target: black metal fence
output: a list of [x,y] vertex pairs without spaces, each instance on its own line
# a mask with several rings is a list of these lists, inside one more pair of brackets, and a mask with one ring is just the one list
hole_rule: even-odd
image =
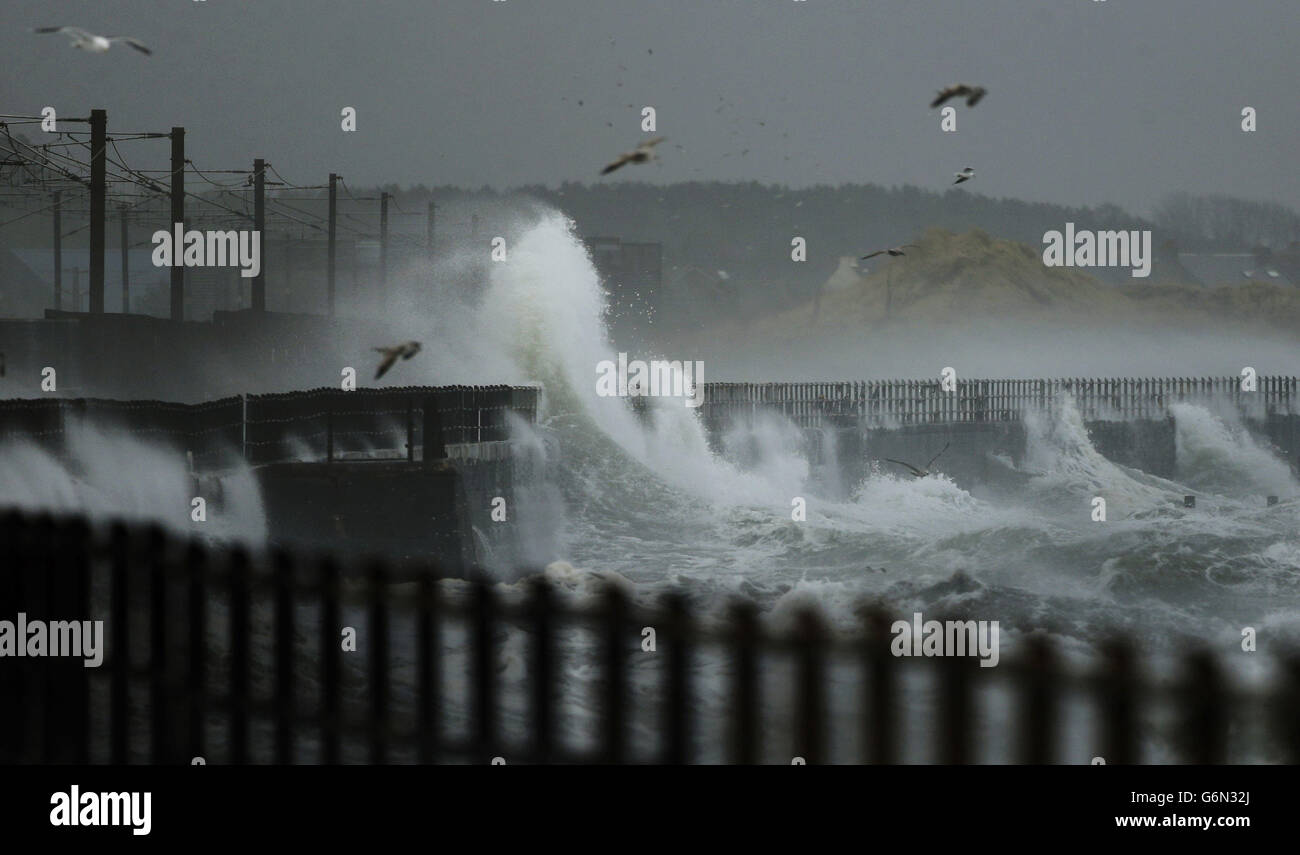
[[[1112,764],[1142,762],[1148,744],[1164,741],[1176,757],[1193,763],[1300,761],[1300,659],[1285,660],[1265,690],[1231,689],[1219,663],[1203,650],[1188,654],[1177,679],[1155,682],[1141,672],[1133,645],[1114,640],[1099,668],[1081,671],[1064,666],[1047,640],[1029,640],[1018,658],[984,670],[967,657],[903,660],[891,654],[891,617],[878,609],[866,609],[860,633],[832,633],[815,610],[803,609],[786,632],[767,629],[752,604],[737,603],[725,621],[706,621],[675,594],[656,607],[638,607],[616,586],[592,603],[571,604],[540,577],[513,599],[482,580],[451,589],[428,573],[400,586],[383,563],[346,570],[330,559],[309,562],[280,552],[261,560],[240,549],[212,550],[149,530],[114,526],[101,538],[82,520],[6,514],[0,521],[5,553],[0,572],[0,620],[103,620],[105,639],[99,668],[84,667],[82,657],[17,657],[11,646],[0,660],[0,763],[257,763],[418,762],[601,763],[698,761],[705,693],[720,697],[718,762],[897,762],[913,756],[905,738],[904,685],[923,675],[934,700],[929,759],[950,764],[1003,759],[1030,763],[1081,762],[1063,749],[1067,706],[1085,704],[1092,712],[1086,753]],[[594,706],[576,748],[565,719],[566,677],[578,664],[599,669]],[[1007,746],[1007,757],[990,758],[987,727],[977,727],[985,691],[997,684],[1012,711],[990,725]],[[832,671],[849,674],[853,711],[835,716],[830,691]],[[507,629],[524,638],[522,669],[514,674],[499,661]],[[701,691],[698,663],[706,655],[725,662],[715,690]],[[582,662],[565,661],[564,652],[578,631],[592,639]],[[655,660],[654,679],[632,690],[633,661]],[[631,718],[640,715],[639,729],[653,731],[652,748],[634,745]],[[1170,712],[1153,726],[1145,712],[1158,704]],[[772,682],[773,656],[784,661],[784,678]],[[653,654],[642,646],[649,626],[657,637]],[[355,650],[345,650],[348,627],[356,633]],[[454,636],[461,653],[447,652]]]
[[506,440],[508,413],[513,413],[531,423],[535,421],[541,387],[481,386],[452,386],[343,390],[326,388],[297,392],[240,396],[192,405],[149,400],[123,401],[100,399],[13,399],[0,401],[0,439],[30,442],[58,452],[78,424],[99,431],[123,431],[193,456],[195,469],[221,468],[240,460],[258,464],[290,460],[328,460],[342,454],[385,454],[415,458],[416,449],[424,446],[426,433],[434,439],[431,456],[445,456],[446,445]]

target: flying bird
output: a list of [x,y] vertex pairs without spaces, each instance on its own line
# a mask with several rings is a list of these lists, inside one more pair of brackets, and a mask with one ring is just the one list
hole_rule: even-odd
[[886,249],[872,252],[862,257],[862,261],[882,254],[887,254],[892,257],[903,256],[906,254],[903,250],[906,248],[917,248],[917,245],[906,244],[898,247],[893,247]]
[[970,167],[965,167],[962,171],[954,173],[956,180],[952,183],[959,184],[972,179],[975,175],[975,171]]
[[372,349],[383,354],[383,358],[379,365],[374,379],[379,379],[394,365],[398,358],[409,359],[421,350],[421,344],[417,341],[409,341],[393,347],[377,347]]
[[887,462],[898,464],[908,469],[915,477],[919,478],[926,477],[932,474],[930,468],[937,459],[946,451],[951,442],[945,444],[944,448],[938,453],[922,468],[916,467],[909,463],[899,460],[886,458]]
[[122,42],[147,55],[151,55],[152,51],[141,42],[135,38],[123,36],[115,36],[107,37],[94,34],[80,28],[63,26],[64,27],[47,27],[37,28],[32,32],[45,34],[54,33],[62,33],[69,37],[73,47],[95,53],[103,53],[109,50],[110,46],[116,42]]
[[633,151],[624,153],[605,167],[600,174],[604,175],[614,171],[629,163],[645,163],[655,158],[652,148],[664,141],[666,137],[657,137],[641,142]]
[[965,84],[957,84],[940,90],[931,104],[931,108],[937,108],[950,99],[956,97],[965,97],[967,106],[973,107],[986,95],[986,89],[979,86],[972,86]]

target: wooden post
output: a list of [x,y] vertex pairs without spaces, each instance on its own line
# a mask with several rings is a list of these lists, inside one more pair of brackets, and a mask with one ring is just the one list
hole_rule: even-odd
[[[419,761],[429,765],[436,760],[441,744],[441,721],[440,717],[442,648],[440,644],[440,603],[437,589],[431,574],[422,574],[419,581],[417,640],[418,705],[417,710],[417,726],[419,734]],[[549,642],[549,638],[535,636],[535,646]]]
[[277,549],[272,558],[274,592],[275,674],[276,681],[274,699],[275,755],[277,765],[290,765],[294,764],[295,673],[295,657],[294,652],[295,634],[294,599],[294,564],[288,553]]
[[406,441],[408,462],[414,462],[415,456],[414,429],[414,404],[413,400],[408,399],[407,403],[406,420],[406,430],[407,436]]
[[890,652],[892,636],[890,629],[892,623],[887,613],[877,607],[865,616],[866,632],[864,637],[866,648],[863,652],[866,677],[863,683],[867,713],[864,717],[864,742],[867,748],[869,762],[876,765],[885,765],[895,762],[896,726],[897,661]]
[[549,582],[543,576],[536,576],[531,585],[530,624],[533,637],[531,704],[534,762],[545,764],[551,760],[555,742],[556,708],[556,680],[555,607]]
[[323,709],[319,718],[321,763],[325,765],[338,765],[340,758],[342,721],[341,648],[338,628],[341,624],[340,568],[333,560],[327,558],[322,563],[320,571],[320,624],[321,632],[319,647],[321,651],[320,694]]
[[126,653],[130,648],[130,624],[129,620],[131,544],[128,532],[124,525],[117,524],[112,528],[110,554],[111,580],[111,624],[112,640],[111,679],[109,695],[110,721],[111,725],[109,758],[112,765],[121,766],[129,762],[130,733],[129,702],[130,658]]
[[1100,682],[1101,734],[1102,756],[1107,765],[1126,765],[1139,761],[1137,738],[1137,711],[1135,657],[1131,645],[1121,640],[1112,640],[1105,645],[1105,663]]
[[245,765],[250,761],[251,679],[251,566],[249,554],[241,547],[231,552],[229,571],[230,597],[228,638],[230,657],[229,721],[230,761],[231,765]]
[[423,400],[423,460],[426,464],[433,461],[447,458],[444,433],[436,395],[426,395]]
[[826,743],[825,710],[824,694],[825,686],[825,672],[823,654],[824,641],[822,624],[816,612],[806,608],[796,616],[796,692],[794,700],[795,716],[795,755],[803,758],[806,765],[817,765],[823,762]]
[[691,660],[690,620],[685,597],[677,592],[665,597],[663,612],[668,644],[664,654],[666,659],[665,668],[666,700],[663,711],[663,738],[660,762],[664,765],[677,765],[689,762],[691,737],[690,725],[692,708],[688,674]]
[[626,666],[627,634],[627,598],[616,585],[610,584],[603,595],[604,626],[601,630],[601,658],[604,668],[604,680],[599,739],[601,761],[611,764],[621,764],[625,759],[626,742],[627,684]]
[[1197,650],[1186,658],[1187,671],[1183,683],[1183,705],[1181,741],[1182,753],[1187,760],[1198,765],[1221,765],[1226,758],[1229,718],[1221,671],[1209,651]]
[[326,402],[326,463],[332,462],[334,458],[334,399],[332,394],[327,393]]
[[752,604],[741,602],[732,607],[732,649],[734,678],[731,689],[731,712],[728,736],[732,763],[739,765],[754,764],[758,756],[757,738],[758,734],[759,682],[757,671],[758,635],[757,610]]
[[1055,657],[1050,642],[1040,636],[1029,640],[1022,674],[1020,734],[1019,746],[1020,762],[1031,765],[1049,764],[1053,761],[1059,709],[1057,693]]
[[389,612],[387,598],[387,576],[385,566],[378,562],[371,565],[368,571],[369,629],[370,667],[370,764],[383,766],[388,760],[389,726]]

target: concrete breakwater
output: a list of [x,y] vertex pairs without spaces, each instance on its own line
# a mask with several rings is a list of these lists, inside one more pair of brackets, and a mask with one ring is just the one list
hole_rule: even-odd
[[394,559],[434,560],[449,575],[461,575],[493,554],[503,562],[518,553],[515,535],[519,514],[515,488],[519,468],[532,465],[510,440],[512,421],[535,423],[541,387],[453,386],[355,390],[321,389],[265,395],[246,395],[191,405],[168,402],[54,398],[0,400],[0,441],[12,446],[24,444],[66,461],[79,455],[77,445],[106,434],[131,437],[173,459],[188,472],[192,490],[186,502],[202,497],[205,514],[222,514],[227,499],[226,483],[233,472],[250,470],[264,507],[269,544],[351,558],[372,554]]

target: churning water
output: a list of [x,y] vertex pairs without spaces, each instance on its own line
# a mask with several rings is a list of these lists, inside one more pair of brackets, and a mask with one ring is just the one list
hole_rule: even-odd
[[[1110,631],[1127,631],[1151,654],[1169,653],[1194,638],[1226,653],[1239,650],[1242,628],[1252,627],[1271,642],[1300,639],[1300,487],[1288,465],[1226,414],[1190,404],[1176,405],[1177,480],[1168,480],[1116,464],[1096,451],[1077,411],[1067,401],[1050,417],[1028,416],[1028,449],[1022,460],[995,459],[998,477],[968,492],[943,475],[920,479],[877,471],[850,485],[841,470],[805,460],[798,430],[778,418],[760,419],[753,428],[733,428],[712,451],[696,412],[677,398],[651,398],[643,418],[623,399],[596,395],[597,364],[616,355],[605,334],[603,292],[587,253],[562,216],[549,211],[519,233],[505,262],[490,265],[490,285],[477,301],[450,300],[426,326],[434,367],[446,382],[541,382],[547,392],[537,428],[518,427],[518,439],[547,458],[550,483],[526,488],[544,499],[524,503],[519,516],[544,521],[548,553],[533,556],[567,595],[581,599],[620,579],[638,602],[653,603],[668,589],[685,590],[696,610],[717,615],[736,596],[754,600],[771,624],[784,624],[801,604],[816,604],[837,629],[855,629],[863,600],[878,602],[905,619],[918,612],[1000,622],[1004,656],[1029,632],[1049,632],[1071,653],[1085,658]],[[75,460],[60,463],[31,448],[8,448],[0,458],[0,495],[24,505],[143,516],[167,522],[186,505],[184,471],[140,445],[101,436],[81,439]],[[576,637],[565,640],[564,734],[575,745],[587,739],[596,704],[595,640]],[[265,536],[258,499],[242,474],[227,504],[239,510],[231,534],[256,543]],[[726,661],[706,654],[692,670],[703,709],[723,696]],[[500,648],[502,680],[509,683],[522,676],[526,635],[507,636]],[[398,706],[409,706],[411,649],[396,644]],[[719,757],[718,723],[706,716],[696,740],[705,757]],[[462,634],[448,634],[450,689],[460,690],[454,659],[465,654]],[[788,671],[773,663],[765,675],[772,692],[789,693]],[[507,694],[506,726],[523,727],[523,700]],[[453,729],[469,724],[466,706],[450,700],[445,711]],[[833,675],[833,696],[853,695],[852,674]],[[502,570],[500,589],[506,597],[519,594],[518,575]],[[646,664],[636,692],[650,704],[652,667]],[[1070,760],[1085,763],[1094,749],[1080,736]],[[1092,498],[1107,500],[1107,521],[1092,520]],[[642,745],[653,744],[652,729],[642,720],[635,734]],[[791,519],[795,498],[806,500],[807,519]],[[690,354],[640,354],[642,358],[689,359]],[[1181,507],[1187,492],[1199,496],[1196,508]],[[909,708],[922,713],[930,704],[920,695]],[[454,339],[458,346],[440,351],[436,342]],[[1265,507],[1266,494],[1282,497],[1277,506]]]

